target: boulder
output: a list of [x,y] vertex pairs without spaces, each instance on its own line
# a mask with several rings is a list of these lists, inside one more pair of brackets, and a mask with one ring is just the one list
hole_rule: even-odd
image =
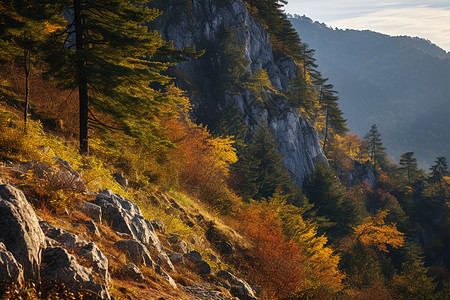
[[39,282],[40,276],[40,272],[39,267],[41,263],[41,255],[42,249],[45,245],[45,237],[39,225],[38,219],[33,209],[22,192],[11,185],[3,183],[0,187],[0,241],[4,244],[6,248],[22,266],[23,270],[24,279]]
[[100,250],[94,243],[83,240],[79,238],[74,234],[72,234],[58,227],[52,225],[44,221],[40,221],[40,225],[46,237],[57,242],[56,246],[57,245],[73,251],[77,253],[77,255],[90,262],[93,266],[94,271],[101,275],[103,282],[108,286],[110,282],[110,275],[108,269],[109,264],[108,260]]
[[12,253],[7,250],[5,245],[0,241],[0,282],[5,283],[13,283],[20,287],[21,287],[24,281],[24,278],[22,266],[17,261],[14,257]]
[[75,257],[61,247],[48,247],[43,252],[41,273],[42,271],[42,279],[44,283],[53,285],[55,286],[64,285],[65,289],[74,293],[75,294],[82,294],[84,299],[110,299],[110,296],[107,287],[96,282],[91,269],[79,265]]
[[197,251],[191,251],[183,255],[183,257],[191,262],[196,264],[202,261],[202,255]]
[[211,274],[212,272],[212,270],[210,266],[206,261],[202,260],[197,264],[197,268],[200,274],[205,274],[203,275]]
[[151,223],[153,228],[157,231],[161,233],[165,233],[166,231],[165,225],[163,221],[159,219],[156,219],[149,222]]
[[143,281],[144,279],[144,277],[140,269],[133,263],[127,263],[121,268],[119,272],[122,276],[130,278],[136,281]]
[[135,239],[147,246],[156,253],[155,259],[157,263],[165,265],[174,271],[175,270],[156,233],[151,223],[145,219],[139,207],[132,201],[112,192],[111,190],[107,190],[98,194],[94,203],[98,205],[102,208],[102,216],[110,225],[113,229],[119,232],[131,235]]
[[154,262],[149,252],[145,246],[140,242],[136,240],[121,240],[115,243],[115,244],[118,249],[126,255],[127,259],[131,261],[136,264],[141,265],[149,266],[153,267],[155,263]]
[[85,214],[85,215],[89,217],[94,221],[98,223],[101,223],[101,219],[102,213],[101,207],[93,203],[88,202],[84,201],[83,204],[82,210]]
[[183,265],[184,263],[184,259],[182,254],[178,253],[173,253],[169,255],[169,258],[173,264],[179,264]]
[[237,297],[242,300],[253,300],[257,299],[253,290],[249,284],[244,280],[238,277],[227,271],[222,270],[217,273],[217,276],[223,278],[227,280],[231,287],[231,293],[232,295]]
[[56,189],[73,190],[79,192],[85,192],[87,188],[78,172],[74,170],[72,166],[67,162],[59,158],[55,157],[54,158],[58,166],[56,167],[49,166],[41,162],[31,162],[25,165],[24,174],[31,172],[39,178],[44,180],[49,183],[52,187]]

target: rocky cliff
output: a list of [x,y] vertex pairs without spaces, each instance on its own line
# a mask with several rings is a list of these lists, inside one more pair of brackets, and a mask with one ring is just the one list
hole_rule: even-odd
[[[297,67],[293,59],[280,54],[275,55],[271,45],[269,35],[263,24],[252,16],[247,9],[246,4],[239,0],[228,1],[212,0],[170,0],[155,2],[156,7],[164,10],[164,14],[157,19],[158,29],[165,40],[172,40],[175,48],[180,49],[187,46],[195,46],[197,50],[205,50],[205,54],[199,59],[178,65],[178,70],[176,74],[181,86],[189,90],[200,122],[205,123],[214,129],[214,117],[212,121],[203,115],[215,113],[230,104],[237,105],[244,114],[245,121],[253,131],[261,121],[269,127],[279,143],[279,151],[284,156],[283,161],[284,165],[297,179],[300,184],[307,174],[312,171],[317,160],[326,160],[319,143],[318,137],[316,132],[303,115],[296,110],[282,93],[289,87],[289,81],[295,74]],[[220,95],[208,85],[207,77],[216,76],[214,69],[221,64],[220,58],[217,54],[217,48],[220,43],[220,33],[223,28],[229,28],[233,29],[240,42],[245,45],[245,58],[248,62],[248,71],[253,74],[257,71],[262,69],[266,70],[272,85],[277,90],[265,93],[264,101],[258,101],[254,95],[248,91],[244,93],[226,93]]]

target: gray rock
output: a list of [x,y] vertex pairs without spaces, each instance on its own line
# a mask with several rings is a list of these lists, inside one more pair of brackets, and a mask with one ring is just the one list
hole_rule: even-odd
[[129,263],[127,264],[126,264],[121,268],[120,273],[123,276],[133,279],[137,281],[143,281],[144,279],[144,277],[141,270],[134,264],[133,263]]
[[179,264],[184,265],[184,259],[182,254],[178,253],[173,253],[169,255],[169,258],[174,265]]
[[157,264],[155,264],[153,269],[154,269],[157,274],[158,274],[165,280],[175,289],[177,289],[178,288],[175,282],[171,276],[165,272],[163,268],[159,267],[161,266]]
[[217,273],[217,276],[223,278],[227,280],[231,286],[231,293],[235,296],[242,300],[252,300],[256,299],[255,293],[254,292],[250,285],[244,280],[238,277],[227,271],[222,270]]
[[197,251],[191,251],[183,255],[183,257],[193,263],[200,263],[198,262],[202,261],[202,255]]
[[190,249],[187,243],[183,240],[178,243],[178,245],[179,251],[183,253],[184,254],[190,251],[189,249]]
[[57,285],[64,284],[65,288],[75,293],[80,293],[89,299],[110,299],[110,295],[106,286],[95,282],[95,280],[91,269],[79,265],[75,257],[61,247],[51,247],[46,249],[43,251],[42,262],[42,280],[47,284],[51,283]]
[[193,294],[194,298],[192,299],[217,300],[235,300],[234,298],[230,298],[218,291],[214,291],[206,288],[206,287],[198,285],[192,285],[190,286],[185,286],[184,285],[183,290],[188,293]]
[[79,238],[74,234],[72,234],[58,227],[52,225],[44,221],[40,221],[40,225],[46,237],[55,241],[60,245],[67,249],[73,250],[81,257],[86,260],[90,262],[93,266],[94,271],[98,273],[101,277],[105,284],[108,286],[110,282],[110,275],[108,269],[109,264],[108,260],[100,250],[94,243],[83,240]]
[[197,268],[200,274],[211,274],[212,272],[212,270],[210,266],[206,261],[202,260],[197,264]]
[[155,257],[154,257],[157,263],[165,265],[174,271],[175,270],[162,245],[153,227],[149,221],[145,219],[139,207],[132,201],[112,192],[109,189],[98,194],[94,203],[98,205],[102,208],[102,216],[110,225],[113,229],[119,232],[131,235],[135,239],[147,246],[157,253]]
[[101,207],[93,203],[88,202],[84,201],[83,204],[82,211],[89,217],[94,221],[98,223],[101,223],[101,219],[102,213]]
[[8,184],[0,185],[0,241],[3,242],[7,249],[22,266],[23,270],[24,279],[39,282],[40,276],[41,253],[42,249],[45,245],[45,238],[38,221],[36,214],[22,192],[16,188]]
[[90,220],[85,223],[85,224],[88,229],[92,235],[98,238],[100,237],[100,232],[96,224],[91,220]]
[[165,225],[163,221],[159,219],[157,219],[150,221],[150,222],[155,230],[161,233],[165,233],[166,231]]
[[366,182],[373,189],[375,188],[378,182],[375,175],[370,166],[370,163],[362,164],[355,160],[349,158],[354,166],[352,170],[348,171],[345,171],[339,168],[336,169],[339,177],[342,181],[346,183],[346,185],[350,187],[356,185],[363,184],[361,183]]
[[134,240],[121,240],[115,243],[116,247],[126,255],[129,260],[136,264],[141,265],[149,266],[153,267],[155,264],[149,252],[145,246],[141,242]]
[[128,186],[128,179],[122,174],[124,173],[115,173],[114,172],[113,177],[122,187],[126,189]]
[[[273,87],[283,92],[289,88],[289,82],[295,75],[298,68],[292,58],[281,55],[274,57],[269,35],[263,24],[252,16],[248,11],[244,2],[240,0],[221,1],[201,0],[192,0],[192,8],[183,13],[178,11],[176,5],[169,6],[163,15],[157,19],[158,28],[164,39],[172,41],[175,47],[179,49],[183,48],[187,45],[202,49],[207,45],[217,45],[220,41],[222,28],[231,28],[236,29],[235,35],[245,46],[245,52],[244,56],[249,62],[248,70],[253,74],[262,69],[266,70]],[[316,161],[327,161],[321,147],[317,133],[308,121],[288,99],[280,94],[264,92],[264,103],[258,101],[256,97],[249,92],[245,94],[225,94],[225,102],[221,102],[217,105],[217,94],[210,89],[203,97],[193,96],[191,100],[194,105],[194,113],[198,115],[206,114],[215,109],[221,109],[229,104],[236,104],[244,114],[244,119],[253,133],[260,121],[267,125],[279,144],[279,151],[283,156],[283,165],[297,178],[297,182],[300,186],[306,177],[314,168]],[[192,83],[202,87],[207,74],[204,70],[205,63],[212,68],[221,64],[220,57],[214,53],[215,49],[205,49],[213,53],[208,56],[182,64],[178,64],[177,67]],[[175,13],[177,18],[170,18]]]
[[22,266],[17,262],[12,253],[7,250],[5,245],[0,241],[0,282],[4,284],[13,283],[20,287],[21,287],[24,281],[24,278]]
[[33,172],[35,176],[44,180],[48,182],[54,189],[73,190],[79,192],[85,192],[87,189],[79,173],[73,169],[73,167],[67,162],[59,158],[55,157],[54,158],[59,167],[52,167],[45,164],[41,162],[31,162],[25,165],[24,173]]

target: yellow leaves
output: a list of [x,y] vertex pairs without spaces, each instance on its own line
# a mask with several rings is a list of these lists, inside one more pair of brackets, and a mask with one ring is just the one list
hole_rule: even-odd
[[356,237],[367,247],[374,247],[381,251],[388,252],[387,245],[397,248],[403,246],[404,240],[404,234],[399,231],[396,227],[396,224],[386,224],[384,220],[387,215],[389,211],[387,210],[383,210],[379,212],[375,216],[366,218],[361,225],[355,227],[354,229]]

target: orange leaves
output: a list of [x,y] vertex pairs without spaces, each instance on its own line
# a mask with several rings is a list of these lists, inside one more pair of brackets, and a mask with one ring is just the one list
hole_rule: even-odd
[[[237,161],[236,150],[232,147],[233,141],[228,137],[214,137],[204,126],[196,124],[190,120],[189,115],[191,107],[187,100],[181,108],[181,112],[162,121],[163,128],[166,128],[168,137],[176,146],[170,156],[170,160],[178,172],[177,175],[180,184],[191,191],[199,192],[198,196],[211,200],[219,194],[223,194],[226,189],[226,181],[229,171],[229,165]],[[171,91],[176,94],[178,90]]]
[[397,248],[403,246],[404,240],[404,234],[397,230],[396,224],[386,224],[384,220],[388,213],[388,210],[383,210],[379,212],[374,216],[366,218],[361,225],[356,226],[354,229],[357,238],[367,247],[374,247],[381,251],[388,252],[387,245]]
[[249,267],[247,276],[251,281],[266,287],[267,298],[271,299],[275,298],[280,299],[293,294],[301,285],[305,279],[304,271],[305,267],[305,258],[301,253],[301,247],[297,244],[291,241],[286,241],[282,229],[280,222],[275,218],[275,212],[263,203],[253,203],[246,208],[239,217],[241,229],[247,237],[253,241],[254,247],[249,251],[253,262]]

